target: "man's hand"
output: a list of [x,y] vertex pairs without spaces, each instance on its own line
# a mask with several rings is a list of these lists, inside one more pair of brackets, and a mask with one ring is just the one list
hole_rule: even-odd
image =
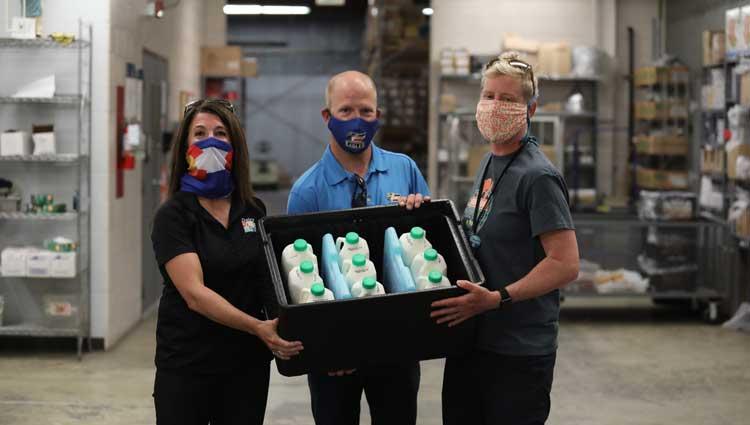
[[414,208],[419,208],[422,204],[430,201],[430,196],[424,196],[418,193],[416,194],[410,194],[407,196],[401,196],[399,200],[399,205],[402,207],[406,207],[407,210],[411,210]]
[[433,311],[430,316],[440,324],[448,322],[449,327],[455,326],[468,319],[474,316],[497,307],[500,300],[499,292],[489,291],[486,287],[464,280],[460,280],[455,283],[460,287],[468,291],[468,293],[461,296],[440,300],[432,303]]

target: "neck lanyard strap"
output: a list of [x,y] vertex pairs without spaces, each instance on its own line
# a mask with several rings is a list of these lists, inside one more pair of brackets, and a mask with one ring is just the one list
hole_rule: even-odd
[[[474,215],[472,225],[472,233],[476,235],[478,231],[479,220],[489,213],[489,211],[485,211],[480,218],[480,208],[482,197],[482,185],[485,180],[493,158],[492,153],[490,158],[484,168],[481,179],[479,183],[479,189],[475,206]],[[485,203],[488,208],[498,189],[503,178],[507,171],[524,148],[526,143],[522,143],[520,148],[516,151],[510,160],[503,169],[498,179],[494,183]]]

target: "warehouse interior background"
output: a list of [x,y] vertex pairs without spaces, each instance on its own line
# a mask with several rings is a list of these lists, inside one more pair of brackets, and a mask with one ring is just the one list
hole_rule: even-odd
[[[0,423],[153,423],[153,361],[155,313],[163,286],[149,238],[153,215],[166,197],[167,149],[186,102],[200,97],[220,97],[233,102],[246,132],[254,186],[273,214],[284,214],[289,187],[323,154],[329,134],[320,116],[327,80],[338,72],[356,68],[374,77],[383,114],[376,145],[413,157],[426,178],[434,198],[449,199],[462,211],[482,156],[487,152],[474,120],[481,65],[505,50],[520,51],[539,76],[539,108],[531,127],[548,157],[566,178],[581,255],[580,277],[563,291],[560,351],[554,385],[551,424],[741,423],[748,419],[750,388],[750,124],[750,2],[734,0],[168,0],[2,1],[0,5],[0,179],[14,183],[12,188],[0,187]],[[311,423],[306,381],[276,376],[272,377],[267,423]],[[418,423],[440,423],[441,359],[424,362]],[[24,246],[63,252],[41,271],[29,269]],[[288,14],[233,14],[233,5],[289,6]]]

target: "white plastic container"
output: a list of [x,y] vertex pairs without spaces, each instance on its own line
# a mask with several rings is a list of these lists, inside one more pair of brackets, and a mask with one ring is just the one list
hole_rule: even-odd
[[282,267],[281,272],[287,275],[296,267],[306,260],[311,261],[314,266],[316,273],[318,273],[317,257],[313,252],[312,246],[303,239],[297,239],[294,243],[286,246],[283,251],[281,259]]
[[421,276],[417,279],[416,284],[417,290],[426,290],[451,287],[450,281],[444,276],[440,273],[436,271],[433,271],[428,273],[427,277]]
[[376,281],[376,279],[371,277],[366,277],[361,281],[356,283],[352,286],[351,293],[354,298],[361,298],[380,295],[385,295],[385,290],[382,284]]
[[309,288],[303,288],[301,292],[300,301],[299,303],[301,304],[325,301],[330,301],[334,300],[333,292],[323,286],[325,285],[319,282],[314,284]]
[[343,261],[351,260],[354,255],[359,254],[363,254],[368,259],[370,258],[369,251],[369,247],[367,241],[359,236],[356,232],[349,232],[343,237],[336,238],[336,246],[339,251],[339,255],[343,266]]
[[377,280],[377,272],[373,263],[362,254],[355,254],[352,258],[352,260],[346,260],[344,263],[344,276],[351,291],[354,284],[361,281],[369,276]]
[[300,303],[302,292],[305,288],[309,290],[314,283],[321,281],[321,279],[314,267],[312,262],[305,260],[298,266],[292,269],[288,277],[288,284],[290,295],[294,304]]
[[409,233],[402,234],[399,239],[402,250],[402,256],[404,263],[407,267],[411,266],[414,258],[421,254],[426,250],[432,247],[431,243],[426,239],[426,231],[420,227],[413,227]]
[[443,257],[434,249],[430,248],[425,251],[422,255],[418,256],[414,259],[410,268],[415,282],[417,282],[420,277],[428,277],[429,273],[433,271],[437,271],[443,275],[447,275],[447,266]]

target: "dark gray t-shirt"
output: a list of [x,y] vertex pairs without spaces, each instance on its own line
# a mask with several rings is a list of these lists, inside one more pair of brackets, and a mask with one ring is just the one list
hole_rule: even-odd
[[[468,235],[472,235],[474,209],[480,185],[482,189],[480,224],[478,234],[482,242],[474,253],[486,277],[486,287],[490,290],[497,290],[515,282],[527,275],[545,256],[539,236],[548,232],[564,229],[574,229],[568,203],[568,190],[560,174],[540,150],[535,138],[528,138],[521,152],[506,172],[488,206],[486,202],[492,187],[514,154],[504,156],[486,155],[482,162],[473,188],[473,192],[464,214],[463,223]],[[553,353],[557,347],[559,308],[559,291],[555,290],[541,297],[514,303],[500,310],[489,311],[479,317],[478,348],[506,355],[543,355]],[[489,162],[485,180],[481,183],[482,173]]]

